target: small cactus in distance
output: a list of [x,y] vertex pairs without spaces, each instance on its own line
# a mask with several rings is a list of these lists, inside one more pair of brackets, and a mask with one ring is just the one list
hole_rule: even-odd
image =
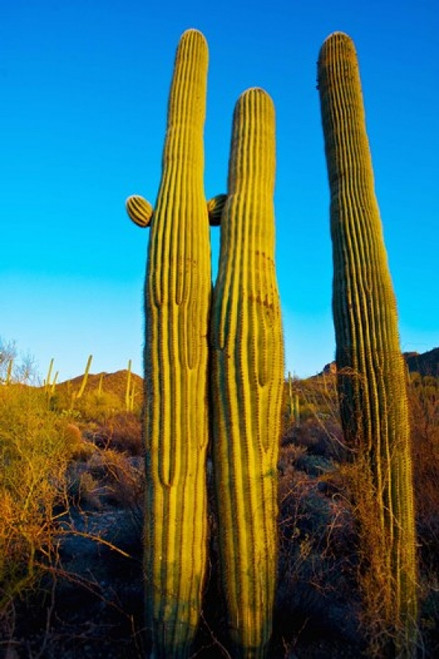
[[132,390],[131,381],[132,380],[131,375],[132,361],[131,358],[128,362],[127,374],[127,378],[125,394],[125,407],[126,411],[132,411],[132,406],[131,404],[133,400],[132,394]]
[[81,398],[85,390],[92,361],[93,357],[92,355],[89,355],[86,365],[85,370],[81,384],[81,385],[78,391],[75,396],[76,400],[77,399]]
[[230,633],[239,656],[264,657],[271,634],[277,560],[276,520],[277,516],[277,462],[283,382],[283,346],[280,309],[274,262],[274,219],[273,196],[275,172],[275,115],[272,100],[262,89],[252,88],[242,94],[235,107],[231,152],[229,165],[228,194],[221,218],[221,241],[219,270],[213,296],[211,325],[212,363],[211,387],[213,414],[213,464],[218,515],[220,558],[220,567],[228,611]]
[[99,400],[102,396],[103,392],[103,383],[104,373],[101,373],[99,377],[97,392],[97,396]]
[[7,369],[5,383],[7,385],[11,384],[12,380],[12,373],[14,360],[12,357],[10,360],[9,358]]
[[289,370],[288,375],[288,407],[289,421],[291,425],[300,425],[300,402],[298,394],[293,390],[293,387],[291,373]]
[[51,388],[51,380],[54,362],[54,358],[51,358],[50,364],[49,365],[48,372],[46,378],[44,382],[44,387],[47,393],[49,393]]
[[[365,598],[373,605],[391,638],[396,638],[396,656],[410,657],[416,655],[416,626],[417,612],[415,536],[410,437],[405,370],[399,344],[396,303],[387,261],[378,206],[375,195],[372,165],[368,142],[357,58],[353,42],[345,33],[337,32],[328,37],[321,48],[318,64],[318,78],[331,200],[331,231],[334,267],[333,290],[333,310],[336,338],[337,378],[342,425],[347,443],[355,450],[365,483],[365,494],[373,499],[366,518],[360,515],[362,546],[369,564],[365,573],[369,580]],[[378,525],[375,535],[370,534],[372,524]]]

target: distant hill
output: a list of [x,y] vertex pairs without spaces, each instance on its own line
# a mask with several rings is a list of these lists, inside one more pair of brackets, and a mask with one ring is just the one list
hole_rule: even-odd
[[[126,369],[111,373],[107,373],[89,374],[85,390],[85,392],[97,391],[102,376],[102,391],[106,393],[111,393],[116,395],[122,400],[124,400],[128,374]],[[418,372],[423,376],[428,374],[439,378],[439,347],[424,353],[410,352],[403,354],[408,366],[410,372]],[[78,391],[83,381],[83,374],[72,379],[63,382],[56,385],[56,390],[62,390],[69,389],[72,391]],[[143,395],[143,378],[133,372],[131,375],[131,382],[135,389],[136,398]],[[332,373],[336,373],[335,361],[327,364],[319,375]]]
[[410,372],[419,372],[422,376],[429,375],[439,377],[439,347],[420,354],[415,352],[403,353],[405,359],[407,363]]
[[[439,378],[439,348],[435,348],[425,353],[409,352],[403,353],[403,356],[406,361],[410,372],[418,372],[421,376],[431,375]],[[332,373],[336,373],[336,367],[335,360],[325,365],[324,369],[319,375]]]
[[[104,372],[96,374],[89,374],[84,393],[96,391],[98,390],[100,380],[102,379],[102,392],[114,394],[124,401],[126,391],[128,371],[125,369],[112,373],[108,373]],[[60,391],[68,389],[74,392],[80,389],[84,376],[80,375],[72,379],[64,381],[56,385],[56,390]],[[135,389],[136,397],[142,394],[143,390],[143,379],[135,373],[131,373],[131,384]]]

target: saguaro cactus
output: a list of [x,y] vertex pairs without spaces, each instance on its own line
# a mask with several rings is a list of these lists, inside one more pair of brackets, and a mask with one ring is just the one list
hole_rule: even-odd
[[203,180],[204,160],[203,143],[208,55],[207,45],[202,34],[194,29],[183,34],[178,47],[168,109],[167,131],[164,149],[162,178],[155,209],[139,196],[127,200],[127,209],[131,219],[142,226],[151,225],[145,288],[146,333],[144,350],[145,382],[146,495],[145,544],[146,615],[155,657],[186,657],[199,617],[206,558],[206,536],[207,530],[205,461],[208,436],[207,393],[208,327],[211,287],[209,225]]
[[228,194],[221,220],[221,241],[219,271],[212,304],[212,334],[213,457],[219,524],[221,573],[228,609],[230,631],[239,655],[250,657],[263,657],[271,632],[277,556],[276,521],[276,473],[283,378],[283,350],[280,308],[274,264],[274,219],[273,196],[275,172],[275,119],[273,103],[264,90],[253,88],[243,93],[235,108],[228,182]]
[[[375,560],[370,565],[375,572],[376,593],[365,594],[378,606],[377,611],[385,625],[397,639],[398,653],[409,657],[414,651],[417,606],[414,514],[408,412],[405,371],[399,345],[396,305],[383,238],[379,211],[375,195],[372,165],[365,125],[365,118],[357,59],[352,39],[337,31],[325,41],[320,52],[318,66],[318,79],[331,198],[331,230],[334,266],[333,293],[333,310],[336,338],[336,354],[340,408],[345,437],[365,466],[367,472],[364,476],[374,500],[373,512],[379,525],[378,546],[374,546]],[[372,519],[359,519],[363,526],[363,539],[370,534]]]

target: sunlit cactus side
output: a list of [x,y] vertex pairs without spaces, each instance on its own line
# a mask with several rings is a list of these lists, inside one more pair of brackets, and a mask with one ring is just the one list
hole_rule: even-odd
[[[151,204],[140,195],[132,195],[126,199],[126,209],[129,217],[135,224],[141,228],[145,228],[149,226],[152,220],[153,210]],[[223,208],[224,207],[227,195],[220,194],[210,199],[207,203],[207,210],[210,226],[219,226]]]
[[213,297],[211,326],[212,360],[213,462],[219,530],[220,565],[228,612],[230,634],[239,657],[264,657],[271,634],[277,558],[277,463],[283,383],[283,343],[280,308],[274,260],[274,212],[273,197],[275,174],[275,114],[272,100],[262,89],[252,88],[239,97],[234,113],[227,199],[221,218],[221,240],[219,270]]
[[[366,467],[365,477],[373,494],[374,509],[379,527],[379,546],[375,546],[375,575],[377,592],[365,594],[376,603],[383,622],[396,638],[398,656],[411,656],[415,653],[417,609],[415,535],[411,455],[405,369],[399,346],[396,303],[388,266],[379,211],[375,195],[372,165],[365,125],[365,118],[357,58],[353,42],[347,35],[336,31],[325,41],[320,52],[318,66],[318,80],[331,199],[331,227],[334,267],[333,292],[333,309],[336,338],[336,354],[340,408],[345,437]],[[363,520],[363,538],[371,520]]]
[[151,223],[153,212],[153,208],[151,204],[140,195],[131,195],[126,201],[126,210],[131,220],[137,225],[142,228],[148,227]]
[[211,288],[209,221],[204,189],[204,160],[203,137],[205,113],[208,57],[207,45],[202,33],[189,29],[181,38],[177,51],[168,107],[167,129],[162,164],[162,176],[155,211],[137,196],[126,201],[128,213],[137,224],[150,225],[149,249],[145,285],[146,332],[144,353],[145,387],[146,496],[144,565],[146,596],[146,623],[154,657],[187,657],[199,619],[207,550],[207,515],[206,452],[208,440],[208,395],[207,388],[208,330]]

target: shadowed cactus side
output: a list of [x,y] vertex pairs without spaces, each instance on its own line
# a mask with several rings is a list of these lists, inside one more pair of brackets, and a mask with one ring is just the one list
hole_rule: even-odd
[[277,559],[277,461],[283,379],[283,347],[280,308],[274,261],[274,219],[273,196],[275,172],[275,116],[272,100],[263,90],[254,88],[243,93],[235,108],[228,183],[229,190],[221,220],[221,241],[219,271],[213,297],[211,326],[212,350],[213,463],[219,522],[219,537],[222,580],[227,602],[230,634],[240,657],[263,657],[271,634]]
[[206,562],[207,536],[206,450],[208,438],[207,384],[208,326],[211,290],[209,223],[203,183],[204,163],[203,136],[205,114],[208,49],[203,35],[194,29],[183,34],[178,47],[168,107],[168,116],[161,182],[155,209],[138,195],[127,200],[127,210],[132,220],[141,226],[150,226],[149,250],[145,286],[146,332],[144,354],[145,382],[146,498],[144,567],[145,575],[147,629],[152,641],[153,657],[186,657],[198,623]]
[[[377,592],[367,592],[365,597],[374,603],[388,633],[396,639],[396,651],[399,656],[415,655],[417,606],[414,511],[409,426],[405,369],[399,346],[396,305],[383,238],[380,216],[374,190],[373,170],[366,131],[361,86],[355,49],[352,40],[344,33],[333,33],[324,43],[319,55],[318,78],[331,199],[331,230],[334,266],[333,293],[333,309],[337,348],[336,355],[341,418],[346,439],[357,451],[359,464],[365,464],[364,478],[374,498],[372,512],[379,526],[373,560],[368,554],[372,576],[368,585]],[[363,527],[362,538],[367,543],[369,518],[359,520]]]

